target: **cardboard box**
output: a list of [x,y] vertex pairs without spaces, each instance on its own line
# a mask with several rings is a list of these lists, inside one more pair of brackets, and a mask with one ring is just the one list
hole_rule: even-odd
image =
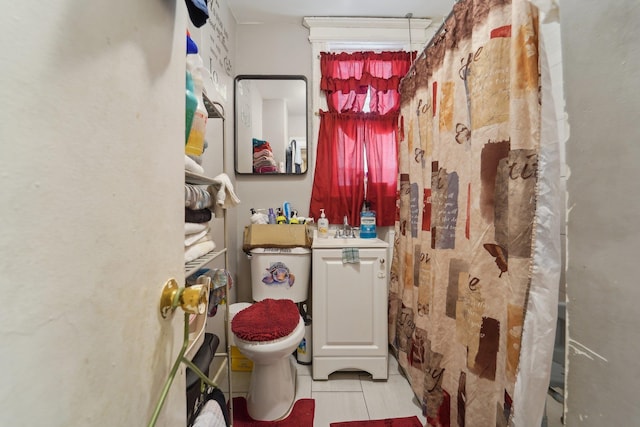
[[312,241],[307,230],[307,225],[301,224],[253,224],[245,228],[244,235],[243,249],[247,251],[254,248],[265,247],[289,248],[294,247],[305,247],[310,248]]

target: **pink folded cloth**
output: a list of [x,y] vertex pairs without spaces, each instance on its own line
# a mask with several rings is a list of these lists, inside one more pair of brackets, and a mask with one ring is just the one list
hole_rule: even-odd
[[253,153],[253,157],[256,158],[258,158],[264,156],[272,156],[272,152],[269,150],[264,149],[266,150],[261,150]]
[[277,167],[273,166],[259,166],[261,167],[254,168],[254,172],[259,173],[272,173],[277,172]]

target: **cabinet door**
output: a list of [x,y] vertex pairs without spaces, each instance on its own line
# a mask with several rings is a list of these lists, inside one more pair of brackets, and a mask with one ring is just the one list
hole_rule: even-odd
[[313,251],[313,311],[314,319],[313,330],[314,354],[318,356],[368,356],[387,355],[387,298],[386,253],[385,249],[359,249],[360,263],[342,263],[342,249],[325,249]]

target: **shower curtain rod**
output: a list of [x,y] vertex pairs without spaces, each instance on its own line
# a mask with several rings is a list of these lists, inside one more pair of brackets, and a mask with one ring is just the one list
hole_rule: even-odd
[[[442,35],[441,34],[444,29],[445,34],[447,30],[444,27],[446,23],[453,14],[454,10],[452,9],[449,13],[444,19],[442,23],[436,31],[433,36],[421,51],[420,53],[413,62],[409,70],[409,72],[413,70],[414,66],[418,59],[425,55],[427,49],[442,39]],[[459,2],[463,0],[456,0],[454,4]]]

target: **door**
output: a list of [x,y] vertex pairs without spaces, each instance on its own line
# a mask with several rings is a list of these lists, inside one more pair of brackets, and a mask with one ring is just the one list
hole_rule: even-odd
[[[182,343],[182,317],[179,311],[169,320],[162,320],[158,308],[161,287],[171,276],[183,283],[183,231],[185,34],[186,13],[183,2],[76,2],[66,1],[44,3],[14,2],[4,5],[0,24],[4,33],[0,45],[3,53],[0,116],[0,282],[3,306],[0,312],[0,364],[6,368],[0,386],[0,426],[143,426],[148,423],[170,369]],[[180,369],[159,419],[158,426],[179,426],[185,423],[184,372]]]
[[314,356],[383,356],[387,354],[387,285],[385,255],[386,249],[359,249],[359,263],[342,263],[342,249],[313,250],[313,287],[314,341]]

